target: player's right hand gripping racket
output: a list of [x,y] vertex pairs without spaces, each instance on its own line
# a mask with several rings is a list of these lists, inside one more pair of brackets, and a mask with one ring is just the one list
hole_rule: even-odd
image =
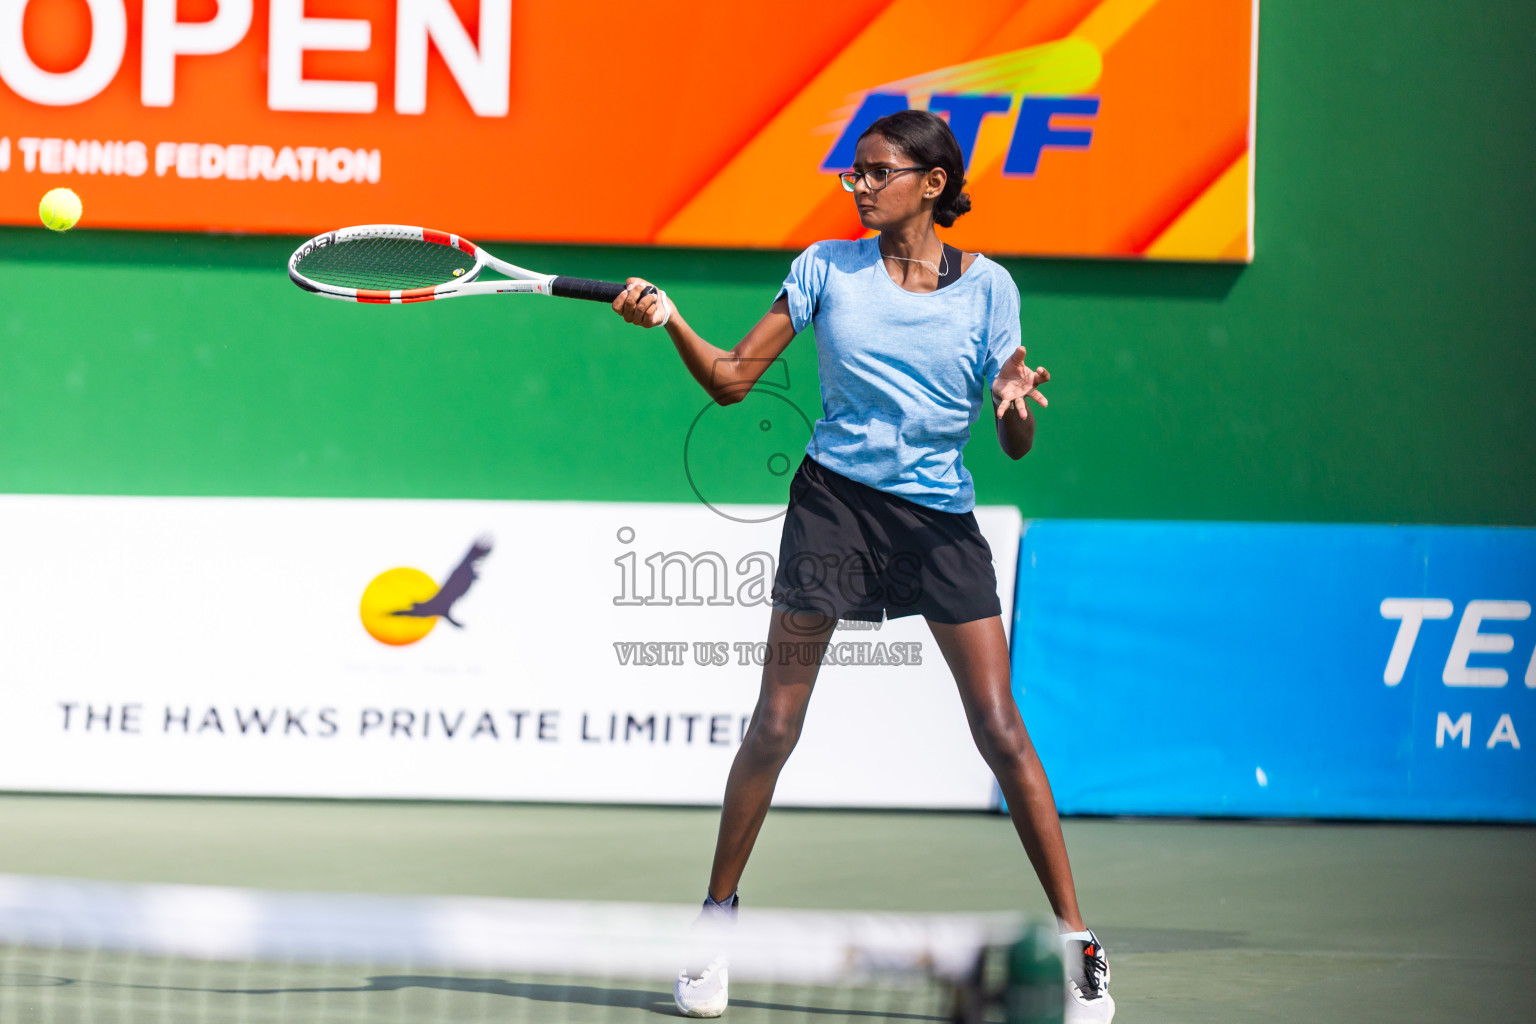
[[[330,298],[368,303],[401,304],[480,294],[538,294],[611,303],[626,288],[624,284],[536,273],[506,262],[460,236],[418,227],[395,225],[364,225],[338,229],[312,238],[297,249],[289,260],[289,278],[302,289]],[[477,280],[488,267],[506,279]],[[650,294],[656,290],[649,286],[643,294]]]

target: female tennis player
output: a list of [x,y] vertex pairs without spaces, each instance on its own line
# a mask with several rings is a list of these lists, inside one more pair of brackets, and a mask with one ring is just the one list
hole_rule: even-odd
[[[631,324],[664,327],[693,377],[722,406],[739,401],[800,331],[814,323],[824,410],[789,489],[768,639],[771,653],[783,642],[829,642],[838,620],[923,615],[955,678],[975,742],[1000,785],[1018,834],[1061,926],[1068,970],[1068,1020],[1108,1022],[1113,1014],[1107,958],[1079,912],[1069,861],[1049,783],[1011,694],[1009,655],[990,550],[974,519],[974,485],[960,458],[990,378],[996,437],[1015,461],[1031,451],[1037,427],[1026,403],[1048,404],[1038,387],[1051,378],[1044,367],[1029,368],[1020,339],[1019,296],[1009,273],[983,255],[959,252],[936,235],[970,209],[961,150],[943,118],[909,109],[880,118],[859,138],[853,170],[840,175],[865,227],[879,234],[860,241],[818,241],[797,257],[771,309],[734,348],[724,351],[700,337],[662,292],[641,296],[649,282],[631,278],[613,308]],[[704,915],[730,921],[738,908],[737,886],[768,810],[778,776],[799,736],[819,666],[768,661],[758,701],[728,778]],[[686,1016],[716,1017],[728,1003],[724,957],[704,968],[681,972],[674,994]]]

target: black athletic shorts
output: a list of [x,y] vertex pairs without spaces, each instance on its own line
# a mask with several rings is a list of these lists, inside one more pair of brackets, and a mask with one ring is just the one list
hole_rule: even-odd
[[844,477],[805,456],[792,481],[772,599],[777,609],[867,621],[919,614],[935,622],[953,624],[1001,615],[991,551],[972,513],[940,512]]

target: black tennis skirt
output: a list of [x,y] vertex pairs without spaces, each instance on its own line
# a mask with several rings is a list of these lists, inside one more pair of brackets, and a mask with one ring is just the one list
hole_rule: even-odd
[[870,622],[919,614],[932,621],[953,624],[1002,615],[991,553],[972,512],[952,513],[931,509],[842,476],[805,456],[792,481],[773,593],[774,607],[783,610]]

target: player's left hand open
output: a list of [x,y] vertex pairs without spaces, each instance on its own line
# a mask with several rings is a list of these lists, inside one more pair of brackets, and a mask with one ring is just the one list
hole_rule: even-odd
[[1049,370],[1042,366],[1031,370],[1025,361],[1026,349],[1021,346],[1004,363],[992,384],[992,392],[996,405],[996,415],[1000,420],[1012,406],[1021,418],[1028,418],[1027,400],[1035,401],[1044,408],[1049,402],[1037,388],[1050,380]]
[[631,277],[627,279],[625,289],[613,302],[613,309],[629,323],[646,328],[662,326],[670,319],[672,308],[664,292],[654,288],[645,280]]

